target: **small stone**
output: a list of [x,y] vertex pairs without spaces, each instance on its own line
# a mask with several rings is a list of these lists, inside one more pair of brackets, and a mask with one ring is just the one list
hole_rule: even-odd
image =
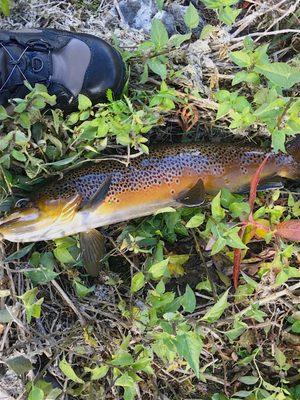
[[153,17],[158,11],[156,4],[154,0],[121,0],[119,3],[120,10],[123,16],[126,23],[131,27],[149,33],[151,29],[151,22]]

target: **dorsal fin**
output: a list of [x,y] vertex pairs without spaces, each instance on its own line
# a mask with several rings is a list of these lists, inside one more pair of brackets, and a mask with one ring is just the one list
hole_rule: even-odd
[[82,210],[92,210],[97,208],[103,201],[107,195],[108,192],[111,184],[112,176],[111,174],[106,177],[96,192],[90,199],[85,202],[82,202],[82,203],[79,209]]
[[191,188],[182,192],[176,197],[176,201],[182,204],[187,207],[199,206],[200,205],[204,202],[205,192],[205,190],[204,185],[202,179],[199,179],[195,185]]

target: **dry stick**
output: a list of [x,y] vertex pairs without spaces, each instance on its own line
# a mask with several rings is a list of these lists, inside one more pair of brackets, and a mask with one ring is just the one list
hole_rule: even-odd
[[206,273],[208,279],[212,289],[212,292],[214,300],[217,301],[218,299],[214,283],[211,278],[210,272],[208,269],[205,259],[201,250],[196,236],[193,230],[192,229],[192,233],[194,240],[196,248],[196,250],[203,263]]
[[51,283],[63,299],[67,304],[74,312],[77,316],[82,327],[83,325],[83,328],[87,324],[85,320],[82,315],[71,300],[65,292],[55,280],[52,280]]
[[294,5],[293,3],[290,8],[280,17],[275,20],[268,28],[266,31],[267,33],[274,25],[278,24],[278,23],[289,15],[294,13],[296,11],[298,4],[299,6],[300,0],[297,0]]
[[[235,318],[244,315],[247,311],[251,310],[252,307],[256,305],[261,306],[272,302],[286,295],[288,295],[292,292],[297,291],[295,290],[300,289],[300,282],[292,286],[281,291],[277,292],[265,297],[265,298],[258,300],[254,302],[249,306],[234,315]],[[218,323],[217,322],[217,327],[224,325],[224,324],[229,322],[234,319],[231,317],[223,320]]]
[[251,34],[236,38],[232,38],[231,41],[232,42],[242,42],[245,38],[250,37],[258,37],[269,36],[287,33],[293,33],[300,34],[300,30],[298,29],[285,29],[281,30],[278,30],[270,32],[259,32],[251,33]]

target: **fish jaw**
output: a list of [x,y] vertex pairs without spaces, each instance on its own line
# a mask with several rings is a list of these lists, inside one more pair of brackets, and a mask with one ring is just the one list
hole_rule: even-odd
[[76,221],[77,210],[81,200],[80,200],[79,196],[74,196],[70,199],[50,200],[42,200],[30,207],[18,210],[18,209],[0,221],[0,238],[14,242],[31,242],[59,238],[74,233],[72,229],[69,234],[70,226],[72,227],[79,221]]

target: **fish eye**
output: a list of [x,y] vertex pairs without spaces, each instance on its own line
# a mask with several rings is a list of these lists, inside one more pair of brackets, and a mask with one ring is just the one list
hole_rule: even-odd
[[15,208],[22,209],[26,208],[26,207],[30,206],[31,203],[29,198],[24,198],[17,200],[17,202],[15,204]]

